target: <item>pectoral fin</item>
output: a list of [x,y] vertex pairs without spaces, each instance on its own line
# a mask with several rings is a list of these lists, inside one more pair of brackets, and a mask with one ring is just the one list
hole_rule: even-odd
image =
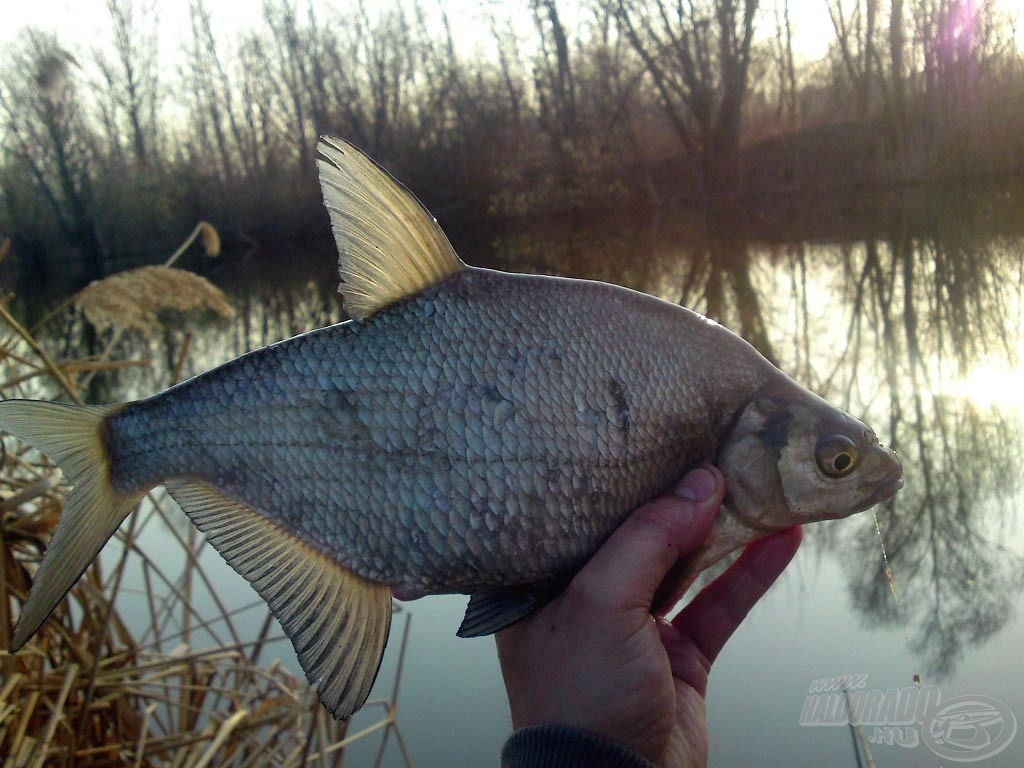
[[545,585],[537,587],[494,589],[482,589],[472,592],[464,619],[456,635],[464,638],[482,636],[495,633],[525,618],[551,600],[560,590],[555,585]]
[[301,666],[325,707],[337,718],[346,719],[364,704],[377,674],[388,637],[392,613],[390,587],[363,579],[248,507],[197,481],[176,480],[165,483],[169,492],[227,562],[249,582],[269,606],[295,647]]

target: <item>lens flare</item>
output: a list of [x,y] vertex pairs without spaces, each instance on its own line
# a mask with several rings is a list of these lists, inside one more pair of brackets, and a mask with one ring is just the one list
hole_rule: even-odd
[[1005,360],[995,359],[986,359],[977,364],[965,375],[951,381],[946,394],[967,400],[981,408],[998,408],[1002,410],[1011,410],[1024,416],[1024,366],[1012,365]]

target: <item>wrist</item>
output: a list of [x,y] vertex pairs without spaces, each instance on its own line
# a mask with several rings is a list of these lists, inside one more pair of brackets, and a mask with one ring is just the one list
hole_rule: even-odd
[[548,766],[560,768],[602,768],[606,766],[620,768],[654,768],[652,763],[615,741],[583,728],[555,723],[519,728],[506,743],[502,753],[501,768],[544,768]]

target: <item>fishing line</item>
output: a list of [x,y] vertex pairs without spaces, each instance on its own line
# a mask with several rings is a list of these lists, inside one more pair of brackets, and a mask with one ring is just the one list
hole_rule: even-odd
[[[888,585],[893,597],[897,612],[903,631],[904,637],[907,647],[910,647],[910,643],[908,631],[908,623],[898,596],[893,573],[887,554],[876,511],[873,507],[871,511],[882,554]],[[914,684],[920,687],[921,683],[921,676],[919,672],[915,672],[913,676]]]

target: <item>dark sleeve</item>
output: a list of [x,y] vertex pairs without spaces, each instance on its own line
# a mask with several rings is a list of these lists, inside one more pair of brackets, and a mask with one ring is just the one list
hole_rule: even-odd
[[560,725],[545,725],[523,728],[517,731],[508,739],[502,751],[501,768],[642,768],[654,768],[653,764],[616,743],[583,729]]

